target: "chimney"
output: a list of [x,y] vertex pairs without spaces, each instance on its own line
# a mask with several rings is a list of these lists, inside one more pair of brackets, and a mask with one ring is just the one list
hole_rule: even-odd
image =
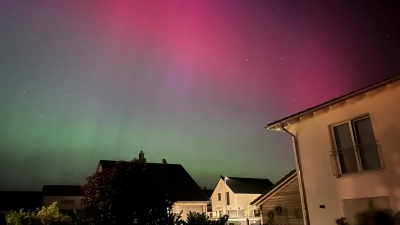
[[162,163],[163,165],[167,165],[167,161],[164,159],[162,159]]
[[140,150],[139,157],[139,161],[143,161],[146,162],[146,158],[144,158],[144,153],[141,151]]

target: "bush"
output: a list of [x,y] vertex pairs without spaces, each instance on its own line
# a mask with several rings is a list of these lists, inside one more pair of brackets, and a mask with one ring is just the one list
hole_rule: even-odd
[[228,220],[229,216],[227,215],[225,215],[216,220],[210,220],[209,216],[208,216],[204,213],[193,212],[189,212],[187,215],[187,220],[186,224],[189,225],[224,225]]
[[57,206],[57,202],[53,202],[50,206],[47,207],[43,206],[40,210],[39,208],[34,212],[29,211],[25,212],[23,208],[19,212],[13,211],[7,217],[7,224],[12,225],[68,225],[72,224],[72,218],[59,212],[59,208]]

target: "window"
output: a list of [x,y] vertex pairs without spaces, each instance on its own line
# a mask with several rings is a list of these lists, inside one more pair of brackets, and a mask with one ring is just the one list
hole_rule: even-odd
[[218,193],[218,201],[221,201],[221,193]]
[[344,213],[346,218],[350,224],[356,224],[356,221],[357,222],[355,217],[360,213],[362,213],[368,210],[368,209],[385,210],[391,209],[389,198],[388,196],[383,196],[381,197],[362,198],[356,199],[344,199],[343,201],[343,205]]
[[256,209],[254,211],[254,216],[256,217],[260,217],[260,210]]
[[370,118],[367,116],[345,122],[338,125],[332,126],[332,132],[334,149],[331,154],[331,157],[334,174],[338,176],[342,174],[352,173],[361,171],[377,169],[381,168],[381,163],[379,154]]
[[230,203],[229,192],[226,192],[226,205],[230,205]]

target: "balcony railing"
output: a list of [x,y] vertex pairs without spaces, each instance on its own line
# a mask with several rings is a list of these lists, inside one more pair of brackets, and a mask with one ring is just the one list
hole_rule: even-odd
[[379,145],[375,143],[364,145],[358,145],[347,148],[339,149],[331,151],[330,158],[332,167],[333,175],[339,177],[343,174],[355,173],[368,170],[374,170],[383,168],[383,164],[381,160],[381,157]]

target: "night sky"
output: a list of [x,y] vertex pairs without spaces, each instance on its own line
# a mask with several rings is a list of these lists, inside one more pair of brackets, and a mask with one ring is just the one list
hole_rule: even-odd
[[0,190],[40,190],[44,184],[83,184],[86,177],[94,173],[100,159],[115,160],[132,160],[142,150],[149,162],[161,162],[164,157],[168,163],[182,164],[199,184],[213,189],[221,175],[227,176],[268,178],[275,182],[295,167],[291,139],[287,134],[264,130],[264,126],[270,122],[400,73],[400,7],[384,1],[362,1],[236,0],[127,1],[95,0],[91,1],[65,0],[32,1],[0,0]]

